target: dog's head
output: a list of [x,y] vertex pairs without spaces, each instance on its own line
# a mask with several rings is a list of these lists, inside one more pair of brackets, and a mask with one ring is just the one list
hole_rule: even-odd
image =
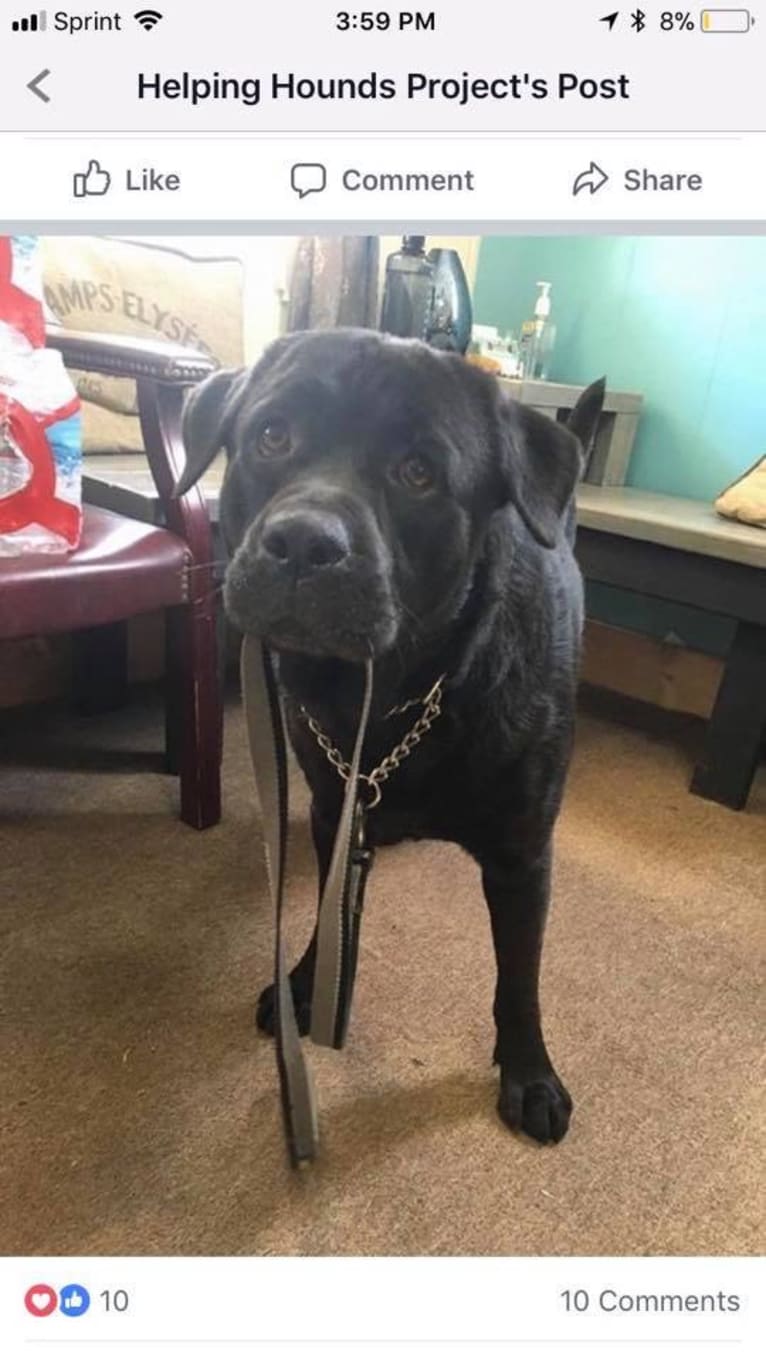
[[579,472],[582,450],[592,440],[603,399],[603,382],[588,389],[566,428],[504,397],[495,381],[457,356],[438,352],[419,342],[401,341],[356,329],[296,334],[276,341],[252,370],[217,372],[192,393],[183,418],[187,465],[176,491],[185,492],[224,447],[229,461],[221,497],[221,526],[230,557],[225,586],[226,611],[242,631],[258,633],[275,648],[356,661],[385,653],[406,637],[426,641],[442,631],[464,603],[492,514],[511,500],[537,543],[553,548]]

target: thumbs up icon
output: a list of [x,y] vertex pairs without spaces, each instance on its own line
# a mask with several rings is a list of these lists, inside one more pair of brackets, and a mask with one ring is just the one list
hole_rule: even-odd
[[86,1313],[90,1306],[90,1294],[83,1285],[72,1283],[61,1289],[59,1296],[59,1307],[62,1314],[74,1318],[78,1317]]
[[75,173],[73,177],[73,188],[74,196],[80,198],[91,195],[102,196],[108,192],[111,182],[111,177],[108,171],[102,168],[98,160],[90,160],[87,172]]

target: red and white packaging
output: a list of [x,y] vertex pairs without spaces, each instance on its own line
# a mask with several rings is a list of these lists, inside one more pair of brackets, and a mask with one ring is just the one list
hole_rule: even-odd
[[78,546],[81,528],[81,472],[82,450],[80,400],[58,352],[46,349],[41,276],[37,238],[31,237],[0,237],[0,557],[29,553],[64,553]]

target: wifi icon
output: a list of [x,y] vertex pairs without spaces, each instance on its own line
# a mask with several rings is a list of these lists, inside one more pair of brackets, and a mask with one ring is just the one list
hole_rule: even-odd
[[133,17],[147,32],[151,30],[160,22],[163,17],[161,13],[155,10],[147,9],[136,12]]

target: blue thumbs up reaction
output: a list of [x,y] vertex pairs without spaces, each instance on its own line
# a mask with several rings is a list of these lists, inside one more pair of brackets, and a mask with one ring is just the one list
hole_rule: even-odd
[[59,1306],[61,1313],[69,1317],[78,1317],[86,1313],[90,1306],[90,1295],[86,1288],[78,1284],[69,1284],[61,1289],[59,1296]]

